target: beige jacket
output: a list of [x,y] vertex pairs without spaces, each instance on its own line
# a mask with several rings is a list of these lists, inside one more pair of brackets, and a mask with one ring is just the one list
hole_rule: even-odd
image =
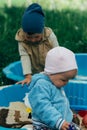
[[34,46],[29,44],[29,42],[27,41],[25,41],[25,34],[22,29],[19,29],[17,33],[16,34],[15,38],[18,42],[19,49],[19,53],[21,57],[22,64],[23,70],[24,75],[32,73],[32,74],[40,72],[44,70],[45,58],[48,51],[54,47],[58,46],[59,45],[57,39],[55,35],[51,29],[47,27],[44,28],[44,29],[42,41],[41,40],[40,44]]

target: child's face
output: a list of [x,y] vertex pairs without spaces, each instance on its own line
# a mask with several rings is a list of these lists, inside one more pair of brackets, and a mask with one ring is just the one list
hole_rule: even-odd
[[34,44],[35,42],[35,44],[40,42],[42,38],[42,34],[36,34],[38,33],[30,35],[26,34],[26,40],[30,42],[32,44]]
[[68,81],[76,76],[77,72],[76,68],[75,70],[71,70],[66,72],[54,74],[53,75],[49,75],[49,77],[54,85],[59,88],[60,88],[68,83]]

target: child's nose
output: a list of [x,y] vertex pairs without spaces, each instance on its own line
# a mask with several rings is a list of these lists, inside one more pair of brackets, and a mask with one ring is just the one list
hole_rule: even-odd
[[35,42],[36,41],[34,37],[33,39],[32,37],[31,42]]

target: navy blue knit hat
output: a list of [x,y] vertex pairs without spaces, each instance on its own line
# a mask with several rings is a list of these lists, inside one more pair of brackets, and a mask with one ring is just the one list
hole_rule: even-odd
[[22,28],[24,32],[31,33],[42,33],[44,26],[45,23],[44,18],[44,14],[42,9],[40,5],[36,3],[31,4],[27,9],[26,9],[22,18]]

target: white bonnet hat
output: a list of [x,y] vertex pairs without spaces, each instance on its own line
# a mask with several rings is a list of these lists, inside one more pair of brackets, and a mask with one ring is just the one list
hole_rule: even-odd
[[58,47],[60,46],[56,47],[52,49],[48,52],[46,57],[45,64],[44,72],[48,74],[52,74],[64,72],[75,69],[79,68],[77,66],[77,65],[75,57],[75,54],[70,50],[64,47]]

